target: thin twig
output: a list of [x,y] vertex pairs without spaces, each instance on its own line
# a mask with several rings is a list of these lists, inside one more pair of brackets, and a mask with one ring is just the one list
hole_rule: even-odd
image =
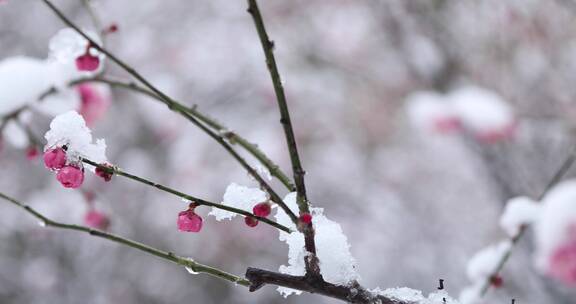
[[[264,22],[257,4],[256,0],[248,0],[248,11],[252,17],[264,52],[268,69],[273,85],[281,117],[280,121],[283,127],[286,140],[292,165],[292,169],[297,193],[297,201],[299,208],[300,214],[309,213],[309,203],[307,197],[304,178],[305,172],[302,167],[298,151],[284,90],[274,55],[274,42],[270,40],[265,28]],[[304,230],[306,250],[311,254],[306,257],[306,266],[307,274],[316,275],[320,273],[318,261],[316,255],[316,251],[314,237],[314,230],[310,224]]]
[[[521,226],[517,234],[511,237],[510,241],[512,245],[502,256],[495,269],[487,278],[483,283],[480,294],[482,296],[484,296],[490,288],[492,286],[490,281],[492,277],[496,276],[502,270],[504,266],[511,256],[514,245],[519,241],[524,234],[527,229],[527,226]],[[537,198],[537,201],[541,201],[554,185],[561,181],[561,180],[571,167],[576,160],[576,146],[573,146],[568,156],[562,163],[551,179],[546,185],[544,189]]]
[[138,182],[155,188],[174,195],[184,199],[198,204],[212,207],[249,217],[253,217],[261,221],[278,229],[289,233],[292,232],[288,227],[263,217],[256,216],[249,212],[244,210],[212,202],[195,197],[176,190],[163,185],[138,176],[126,172],[114,166],[99,164],[91,160],[82,157],[82,162],[101,169],[110,174],[119,175]]
[[[197,110],[195,106],[189,107],[179,103],[179,108],[185,108],[188,113],[216,131],[228,140],[232,144],[238,144],[258,160],[264,166],[270,171],[271,175],[275,177],[290,191],[295,191],[295,187],[291,181],[281,169],[278,165],[273,162],[264,152],[259,149],[257,145],[250,142],[235,132],[231,131],[220,123],[207,115]],[[125,82],[103,77],[97,77],[93,78],[84,78],[72,81],[69,85],[74,85],[87,82],[96,82],[105,83],[111,86],[129,90],[146,95],[158,101],[163,102],[162,98],[151,91],[132,82]],[[180,115],[182,112],[176,111]]]
[[66,224],[51,220],[29,206],[19,201],[0,192],[0,197],[22,209],[39,219],[41,224],[47,226],[63,229],[85,232],[91,235],[109,240],[147,253],[182,266],[189,268],[195,272],[208,274],[215,277],[229,281],[244,286],[250,286],[250,281],[238,276],[226,272],[213,267],[196,262],[194,260],[176,255],[170,252],[163,251],[135,241],[110,233],[90,228],[85,226],[70,224]]
[[245,159],[240,156],[227,142],[193,116],[188,113],[188,108],[177,102],[172,99],[153,85],[133,68],[117,57],[105,48],[95,43],[91,38],[69,19],[49,0],[42,0],[62,21],[91,43],[92,47],[104,54],[112,61],[118,65],[158,96],[167,107],[173,111],[178,112],[216,141],[251,175],[270,196],[271,200],[283,209],[296,225],[298,222],[298,218],[283,201],[282,199],[264,179],[247,163]]

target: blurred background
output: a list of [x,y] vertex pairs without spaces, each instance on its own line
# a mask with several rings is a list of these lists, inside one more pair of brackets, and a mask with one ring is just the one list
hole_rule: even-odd
[[[449,292],[456,296],[467,283],[466,262],[476,251],[504,237],[497,223],[506,199],[517,195],[538,196],[573,146],[576,111],[576,3],[571,0],[387,0],[295,0],[291,1],[259,1],[270,36],[275,42],[277,59],[284,83],[307,178],[309,197],[315,206],[325,208],[325,214],[342,225],[356,257],[362,284],[369,288],[406,286],[428,292],[436,290],[438,279],[443,278]],[[197,108],[257,144],[288,173],[290,165],[272,87],[252,20],[246,12],[247,4],[242,0],[154,1],[125,1],[93,0],[94,11],[105,25],[116,23],[120,30],[107,38],[107,46],[171,96]],[[190,275],[182,268],[137,251],[83,234],[39,227],[33,218],[8,204],[0,203],[0,303],[337,303],[331,299],[310,295],[292,296],[285,300],[270,285],[255,293],[205,275]],[[28,160],[25,150],[4,144],[0,153],[0,190],[34,206],[54,219],[81,224],[87,207],[82,191],[95,194],[94,205],[111,219],[110,231],[242,275],[248,266],[276,270],[287,261],[287,245],[278,241],[278,232],[264,224],[249,229],[240,218],[219,223],[206,216],[202,233],[178,233],[175,216],[187,206],[180,199],[119,177],[107,184],[90,174],[80,191],[64,189],[38,159]],[[107,139],[109,160],[128,171],[197,196],[219,202],[228,183],[256,185],[221,147],[188,122],[151,99],[123,90],[113,90],[112,104],[106,115],[93,126],[94,137]],[[406,97],[417,91],[434,91],[443,94],[462,85],[479,87],[494,92],[514,108],[517,126],[513,137],[485,144],[463,133],[439,134],[422,131],[412,125],[406,111]],[[0,5],[0,59],[23,55],[46,59],[49,39],[64,25],[38,0],[8,0]],[[576,292],[534,271],[529,234],[519,245],[503,272],[504,287],[488,293],[489,303],[509,303],[512,297],[519,303],[575,303]],[[89,30],[93,25],[82,1],[54,1],[68,16]],[[47,130],[50,118],[35,114],[30,128],[40,136]],[[125,73],[109,63],[108,75],[128,79]],[[273,182],[282,196],[287,193],[278,182]],[[204,216],[210,209],[199,207],[198,212]]]

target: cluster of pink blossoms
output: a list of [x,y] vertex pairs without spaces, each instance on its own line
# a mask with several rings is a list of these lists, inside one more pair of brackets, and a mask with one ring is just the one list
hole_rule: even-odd
[[[202,217],[195,213],[195,208],[200,205],[196,203],[190,203],[187,209],[178,213],[177,224],[178,231],[189,232],[198,232],[202,229],[203,221]],[[246,216],[244,219],[246,225],[250,227],[254,227],[258,225],[259,222],[257,217],[265,218],[271,214],[271,202],[262,202],[257,204],[253,208],[253,216]],[[303,213],[299,218],[300,223],[303,225],[310,225],[312,221],[312,216],[307,213]]]
[[[84,169],[82,165],[68,162],[66,154],[66,146],[46,150],[43,157],[46,168],[57,172],[56,177],[59,182],[66,188],[79,188],[82,184],[84,180]],[[97,167],[95,171],[95,174],[108,182],[112,179],[112,174],[109,170]],[[107,163],[104,167],[110,167]]]
[[[253,213],[255,216],[262,217],[266,217],[270,215],[271,211],[271,204],[268,202],[257,203],[253,208]],[[254,227],[258,225],[258,220],[254,217],[248,216],[243,220],[245,220],[245,224],[250,227]]]
[[81,186],[84,180],[84,170],[81,166],[74,164],[67,164],[66,149],[66,146],[47,150],[43,155],[45,166],[49,169],[57,172],[56,178],[64,187],[69,188],[77,188]]
[[[253,208],[253,214],[258,217],[262,217],[265,218],[269,216],[271,212],[271,206],[270,202],[264,202],[256,204]],[[302,213],[299,218],[299,224],[305,226],[311,224],[312,220],[312,215],[308,213]],[[258,225],[258,221],[256,217],[247,216],[245,219],[245,224],[250,227],[254,227]]]

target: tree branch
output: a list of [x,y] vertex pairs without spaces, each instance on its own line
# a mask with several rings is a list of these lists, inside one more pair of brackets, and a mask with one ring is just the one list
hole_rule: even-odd
[[308,277],[292,276],[268,271],[255,268],[248,268],[246,272],[246,279],[213,267],[199,263],[189,258],[182,257],[123,237],[110,233],[80,225],[66,224],[49,219],[31,207],[19,201],[0,192],[0,197],[25,211],[38,219],[43,226],[82,232],[142,251],[152,255],[190,269],[195,272],[208,274],[217,278],[229,281],[242,286],[249,287],[251,291],[255,291],[264,285],[268,284],[286,287],[330,297],[353,303],[410,304],[389,299],[382,296],[375,295],[358,285],[346,286],[337,285],[321,281],[314,281]]
[[210,266],[199,263],[191,259],[175,255],[173,253],[160,250],[138,242],[110,233],[80,225],[66,224],[51,220],[27,205],[0,192],[0,198],[4,199],[29,213],[38,219],[42,225],[68,230],[84,232],[90,235],[102,238],[142,251],[160,258],[191,269],[195,272],[208,274],[215,277],[222,279],[244,286],[250,286],[250,282],[245,279]]
[[[511,237],[510,241],[512,245],[503,255],[497,265],[496,269],[487,278],[483,283],[480,294],[481,296],[485,295],[492,285],[490,279],[498,274],[502,270],[504,266],[511,256],[513,248],[521,238],[524,234],[527,229],[527,226],[521,226],[517,234]],[[553,186],[560,182],[561,180],[576,160],[576,146],[573,146],[568,156],[562,163],[558,170],[554,174],[553,176],[539,196],[537,197],[537,201],[541,201]]]
[[[180,108],[184,108],[186,112],[193,116],[205,124],[218,132],[232,144],[238,144],[253,156],[270,171],[271,175],[275,177],[290,191],[295,191],[295,187],[291,181],[280,168],[280,167],[271,160],[264,152],[259,149],[257,145],[250,142],[235,132],[231,131],[211,117],[198,111],[196,106],[188,107],[178,102]],[[70,85],[74,85],[87,82],[96,82],[105,83],[111,86],[126,89],[146,95],[158,101],[163,102],[161,98],[153,92],[134,83],[127,82],[101,77],[83,78],[71,82]],[[176,113],[180,114],[183,112],[175,111]]]
[[267,284],[275,285],[321,295],[330,297],[351,303],[364,303],[395,304],[410,304],[405,302],[390,299],[380,295],[376,295],[368,291],[356,283],[349,286],[336,285],[326,282],[322,279],[318,280],[308,276],[295,276],[273,272],[256,268],[248,268],[245,277],[251,281],[250,291],[255,291]]
[[[264,52],[268,69],[273,85],[276,96],[281,118],[280,121],[283,127],[292,165],[292,169],[297,192],[297,198],[300,214],[309,213],[309,205],[307,197],[304,178],[305,172],[302,167],[298,152],[297,146],[288,108],[285,94],[274,55],[274,42],[270,40],[266,31],[262,16],[259,10],[256,0],[248,0],[248,11],[252,17]],[[305,258],[306,262],[306,270],[307,274],[318,276],[320,275],[319,264],[316,255],[316,251],[314,237],[314,231],[312,225],[309,225],[304,228],[305,242],[305,248],[310,254]]]
[[290,233],[292,232],[289,228],[276,222],[263,217],[256,216],[249,212],[244,210],[208,201],[186,194],[163,185],[135,175],[125,172],[114,166],[99,164],[83,157],[82,162],[101,169],[110,174],[119,175],[138,182],[155,188],[195,203],[216,208],[249,217],[253,217],[280,230]]
[[249,174],[255,178],[260,185],[270,196],[271,200],[282,208],[296,225],[298,222],[298,218],[287,206],[282,199],[262,177],[220,136],[211,130],[192,115],[188,113],[189,109],[181,104],[172,99],[153,85],[133,68],[120,59],[103,47],[98,45],[85,33],[75,24],[70,20],[55,6],[48,0],[42,0],[62,21],[91,43],[92,47],[104,54],[111,60],[139,81],[146,87],[159,97],[162,102],[170,109],[179,113],[190,121],[221,145]]

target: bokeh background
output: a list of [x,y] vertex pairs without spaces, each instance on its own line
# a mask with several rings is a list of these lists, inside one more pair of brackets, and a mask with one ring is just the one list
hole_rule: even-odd
[[[574,135],[576,112],[576,3],[571,0],[388,0],[296,0],[259,2],[275,48],[305,169],[310,200],[344,228],[359,266],[362,284],[370,288],[405,286],[429,292],[436,288],[438,279],[445,279],[448,291],[455,295],[468,283],[465,273],[466,262],[476,251],[503,237],[497,222],[506,199],[519,195],[537,197],[576,141]],[[290,168],[273,92],[253,23],[242,0],[150,1],[93,0],[94,7],[103,24],[118,23],[119,32],[108,37],[107,46],[171,96],[210,115],[258,145],[288,172]],[[309,295],[283,298],[270,286],[256,293],[204,275],[189,275],[184,269],[126,247],[81,234],[39,227],[34,219],[8,204],[0,203],[0,303],[336,303],[330,299]],[[220,201],[228,183],[255,184],[218,144],[180,117],[154,101],[126,91],[113,90],[113,106],[93,130],[96,137],[107,139],[109,160],[126,170],[209,200]],[[97,207],[110,215],[112,232],[242,275],[248,265],[275,270],[287,261],[287,245],[278,241],[278,232],[262,224],[252,230],[239,218],[230,222],[217,222],[207,216],[202,233],[179,233],[175,226],[177,212],[185,209],[185,204],[177,198],[119,177],[107,184],[91,175],[82,188],[95,193]],[[514,138],[493,144],[480,144],[461,134],[439,135],[419,132],[411,126],[405,112],[405,96],[422,89],[443,92],[461,85],[473,85],[495,91],[514,107],[519,124]],[[86,208],[81,192],[64,189],[38,160],[28,161],[23,150],[4,145],[0,153],[0,190],[25,201],[54,218],[80,224]],[[0,5],[0,59],[20,55],[47,58],[49,38],[64,26],[39,0],[8,0]],[[490,303],[509,303],[512,297],[520,303],[575,303],[576,292],[538,274],[532,265],[530,235],[520,244],[503,273],[504,287],[489,294]],[[55,1],[74,20],[91,29],[92,22],[81,1]],[[48,128],[49,118],[35,114],[31,128],[40,135]],[[108,74],[127,79],[127,75],[110,63]],[[275,183],[282,195],[287,193]]]

